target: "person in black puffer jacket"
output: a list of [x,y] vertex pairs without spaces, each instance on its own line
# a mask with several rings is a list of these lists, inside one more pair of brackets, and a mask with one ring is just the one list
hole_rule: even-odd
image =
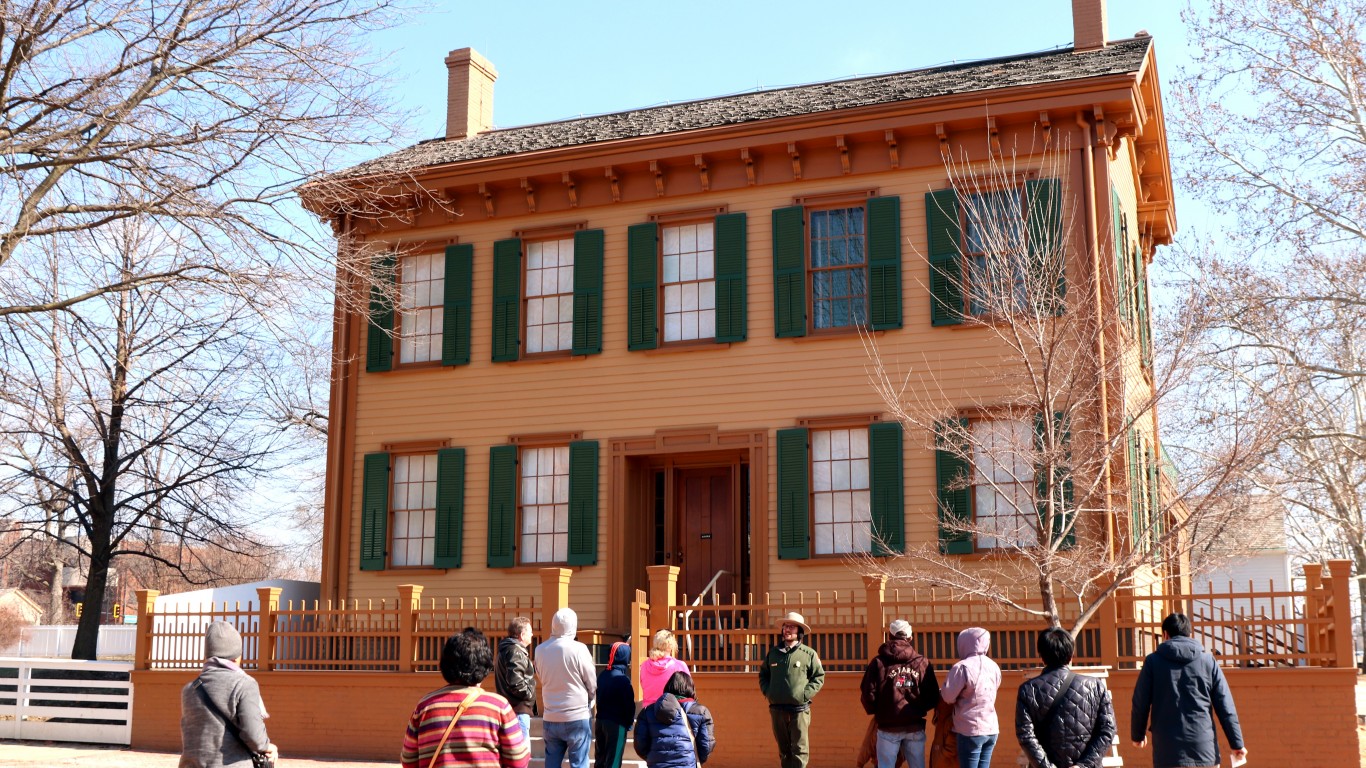
[[620,768],[628,730],[635,718],[636,697],[631,678],[631,648],[627,642],[616,642],[610,648],[608,668],[598,674],[595,728],[595,768]]
[[714,726],[712,716],[708,709],[695,701],[695,690],[691,677],[684,672],[675,672],[664,687],[664,694],[654,703],[642,710],[636,721],[634,732],[634,748],[651,768],[692,768],[706,761],[715,747]]
[[1067,631],[1055,628],[1040,633],[1038,650],[1045,665],[1044,672],[1021,685],[1017,698],[1016,725],[1017,739],[1025,755],[1036,768],[1100,768],[1103,758],[1113,743],[1117,731],[1110,694],[1103,680],[1077,675],[1068,669],[1073,653],[1073,640]]

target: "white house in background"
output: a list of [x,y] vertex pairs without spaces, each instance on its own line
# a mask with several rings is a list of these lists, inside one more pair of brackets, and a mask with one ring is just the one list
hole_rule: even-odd
[[1304,643],[1292,621],[1303,609],[1287,596],[1279,596],[1291,588],[1291,560],[1287,544],[1285,508],[1280,501],[1268,496],[1250,496],[1230,501],[1240,507],[1231,518],[1236,522],[1215,530],[1197,528],[1191,533],[1196,543],[1191,556],[1192,590],[1193,594],[1228,592],[1230,581],[1237,593],[1268,593],[1260,597],[1221,598],[1192,601],[1193,619],[1211,622],[1238,619],[1251,619],[1256,630],[1240,631],[1240,637],[1223,637],[1221,628],[1208,631],[1220,640],[1218,647],[1254,650],[1299,647]]
[[24,623],[32,625],[40,622],[43,614],[43,608],[36,602],[22,591],[16,588],[0,589],[0,610],[7,609],[12,610],[20,616]]
[[[260,600],[258,588],[277,588],[281,590],[279,604],[282,609],[292,603],[300,609],[306,602],[310,608],[320,595],[319,582],[282,579],[272,579],[242,584],[158,596],[155,601],[154,624],[157,633],[173,632],[180,636],[173,654],[182,658],[202,658],[202,634],[208,622],[219,618],[233,622],[243,634],[255,633]],[[200,611],[212,610],[214,614],[208,617]],[[248,656],[254,654],[254,648],[247,647]],[[246,641],[249,646],[255,639],[247,636]]]

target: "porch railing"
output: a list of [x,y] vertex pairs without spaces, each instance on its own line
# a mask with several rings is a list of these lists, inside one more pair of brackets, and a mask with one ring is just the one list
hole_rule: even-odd
[[[890,590],[881,577],[865,577],[863,589],[718,596],[696,605],[677,591],[678,567],[650,566],[648,591],[637,590],[629,615],[634,663],[644,660],[652,631],[668,627],[678,634],[684,658],[694,670],[753,672],[778,637],[776,623],[787,611],[801,612],[812,629],[808,639],[828,670],[860,670],[886,637],[887,623],[899,617],[913,623],[918,648],[939,666],[956,662],[956,635],[967,626],[982,626],[993,633],[993,655],[1004,669],[1036,666],[1035,641],[1042,621],[1027,612],[938,590]],[[420,585],[401,585],[395,600],[339,605],[280,606],[278,590],[261,589],[259,603],[156,612],[154,591],[139,591],[136,669],[193,669],[203,662],[203,629],[213,619],[236,623],[244,637],[244,667],[260,670],[371,670],[405,672],[436,670],[444,639],[467,626],[478,627],[496,644],[512,618],[522,614],[532,618],[534,639],[543,638],[555,611],[568,605],[569,569],[542,568],[540,595],[424,602]],[[1122,590],[1106,603],[1079,636],[1076,662],[1132,669],[1159,643],[1161,619],[1177,609],[1193,617],[1196,638],[1228,666],[1351,667],[1354,663],[1349,595],[1350,562],[1333,560],[1325,571],[1320,565],[1306,565],[1304,589],[1227,585],[1194,592]],[[580,638],[603,649],[615,638],[581,628]]]

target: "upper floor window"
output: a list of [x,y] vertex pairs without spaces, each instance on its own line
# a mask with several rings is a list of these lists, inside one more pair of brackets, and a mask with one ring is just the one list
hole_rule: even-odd
[[714,244],[714,227],[711,221],[661,226],[662,256],[663,336],[666,343],[714,338],[716,331],[716,294]]
[[866,327],[875,330],[900,328],[902,320],[901,299],[900,210],[898,197],[876,196],[849,202],[830,202],[827,196],[821,206],[797,205],[773,211],[774,304],[775,335],[779,337],[801,337],[813,332]]
[[574,241],[571,237],[551,240],[533,241],[526,244],[525,294],[526,308],[525,349],[528,354],[571,350],[573,345],[574,255]]
[[810,211],[809,265],[812,326],[817,329],[843,328],[865,325],[867,316],[867,270],[865,228],[865,210],[863,206]]
[[963,208],[963,228],[964,252],[968,267],[965,283],[969,313],[976,316],[1004,315],[1019,312],[1027,307],[1029,287],[1027,280],[1026,210],[1021,204],[1020,188],[959,195]]
[[397,333],[399,341],[398,360],[400,364],[441,360],[444,307],[445,256],[441,254],[423,254],[403,257],[400,261],[399,286],[399,309],[397,319]]

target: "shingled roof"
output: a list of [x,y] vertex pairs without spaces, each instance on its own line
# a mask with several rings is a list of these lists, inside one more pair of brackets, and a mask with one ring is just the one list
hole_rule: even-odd
[[1152,42],[1145,36],[1111,43],[1104,48],[1075,54],[1070,48],[888,74],[741,94],[533,125],[493,130],[462,140],[430,140],[366,162],[338,174],[344,176],[410,172],[420,168],[644,136],[652,136],[778,118],[949,95],[1137,72]]

